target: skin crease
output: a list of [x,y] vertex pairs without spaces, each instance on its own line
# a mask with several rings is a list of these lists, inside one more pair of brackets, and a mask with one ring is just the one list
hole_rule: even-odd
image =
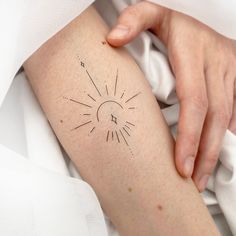
[[155,4],[143,1],[124,10],[119,17],[117,23],[111,32],[108,34],[107,39],[110,44],[117,47],[122,46],[131,41],[142,31],[149,29],[161,39],[167,48],[169,61],[176,78],[176,90],[180,103],[180,113],[175,151],[175,161],[176,167],[180,174],[185,177],[192,177],[200,192],[204,190],[208,181],[209,176],[213,171],[217,163],[222,142],[224,136],[227,128],[236,134],[236,103],[235,99],[236,59],[236,45],[235,41],[221,35],[205,25],[190,17],[172,10],[167,9]]

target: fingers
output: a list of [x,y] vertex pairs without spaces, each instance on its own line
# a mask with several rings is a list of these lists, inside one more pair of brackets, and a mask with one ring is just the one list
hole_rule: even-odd
[[[182,176],[187,177],[191,177],[193,172],[194,162],[196,157],[201,135],[202,130],[208,106],[204,76],[203,67],[200,62],[195,61],[196,56],[193,59],[185,57],[183,52],[180,58],[175,58],[175,64],[173,61],[172,65],[174,65],[174,72],[176,76],[176,90],[178,97],[180,101],[180,113],[176,143],[175,154],[175,160],[177,169]],[[195,63],[195,67],[191,66]]]
[[116,25],[108,35],[107,40],[111,45],[116,47],[121,46],[129,42],[135,38],[138,34],[145,30],[153,27],[153,26],[157,27],[158,23],[162,20],[164,8],[150,2],[142,1],[142,2],[132,5],[128,7],[123,11],[119,17]]
[[217,72],[217,68],[210,68],[206,73],[206,81],[209,107],[204,125],[203,132],[201,136],[201,140],[196,161],[194,170],[193,179],[200,192],[204,190],[208,181],[209,177],[213,171],[217,163],[222,141],[229,123],[230,118],[230,114],[229,103],[225,89],[224,78],[224,74]]

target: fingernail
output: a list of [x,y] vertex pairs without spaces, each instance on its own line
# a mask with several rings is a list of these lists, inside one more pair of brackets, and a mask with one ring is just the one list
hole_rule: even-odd
[[187,157],[184,164],[184,173],[186,177],[191,177],[193,172],[194,162],[194,157],[192,156],[188,157]]
[[129,27],[124,25],[118,25],[110,32],[109,37],[112,38],[122,38],[127,35],[129,31]]
[[201,177],[201,179],[200,179],[198,187],[200,192],[201,192],[206,188],[210,175],[203,175],[205,176]]

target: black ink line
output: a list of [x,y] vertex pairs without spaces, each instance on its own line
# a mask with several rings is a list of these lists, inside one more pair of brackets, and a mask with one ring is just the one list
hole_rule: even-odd
[[129,137],[130,135],[124,127],[122,127],[125,132],[126,132]]
[[130,147],[129,148],[130,152],[133,157],[133,153]]
[[91,95],[87,94],[89,98],[90,97],[93,101],[97,102],[96,101]]
[[116,132],[116,136],[118,141],[119,144],[120,142],[119,137],[117,131],[114,132]]
[[114,96],[116,96],[117,83],[118,79],[118,68],[117,70],[115,83]]
[[88,116],[92,114],[86,114],[88,113],[82,115]]
[[82,103],[73,99],[68,99],[71,101],[77,103],[81,105],[83,105],[87,107],[91,108],[93,107],[84,103]]
[[101,94],[93,80],[88,71],[86,69],[86,72],[94,86],[100,96],[101,96]]
[[94,131],[95,127],[93,127],[90,132],[91,133]]
[[130,130],[132,129],[128,126],[126,124],[125,127],[126,127]]
[[135,107],[130,107],[127,109],[135,109]]
[[125,122],[131,125],[134,126],[135,126],[135,125],[127,121]]
[[108,90],[107,84],[106,86],[106,91],[107,95],[109,95]]
[[109,130],[107,133],[106,142],[108,142],[109,136]]
[[114,138],[113,131],[112,132],[112,141],[113,139]]
[[141,92],[140,92],[136,94],[132,96],[132,97],[125,101],[125,103],[129,102],[131,100],[141,94]]
[[108,100],[106,101],[101,104],[100,105],[97,110],[96,114],[98,123],[99,121],[99,114],[98,114],[101,107],[103,105],[106,103],[114,103],[118,105],[123,109],[122,105],[115,101],[111,100]]
[[89,121],[87,122],[82,124],[72,129],[71,131],[75,130],[79,128],[92,122],[93,121]]
[[84,67],[85,67],[84,61],[83,63],[81,60],[81,66]]
[[124,94],[124,92],[123,92],[120,98],[123,98]]
[[124,136],[121,130],[119,130],[127,146],[129,146],[127,141]]

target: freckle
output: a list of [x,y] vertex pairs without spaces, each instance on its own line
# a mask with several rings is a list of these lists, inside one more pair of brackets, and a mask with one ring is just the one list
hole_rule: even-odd
[[157,205],[158,210],[162,211],[163,209],[164,208],[160,205]]
[[128,189],[129,192],[132,192],[132,188],[130,186]]
[[63,120],[60,120],[60,123],[63,123]]
[[102,44],[105,45],[106,45],[106,41],[102,41]]

